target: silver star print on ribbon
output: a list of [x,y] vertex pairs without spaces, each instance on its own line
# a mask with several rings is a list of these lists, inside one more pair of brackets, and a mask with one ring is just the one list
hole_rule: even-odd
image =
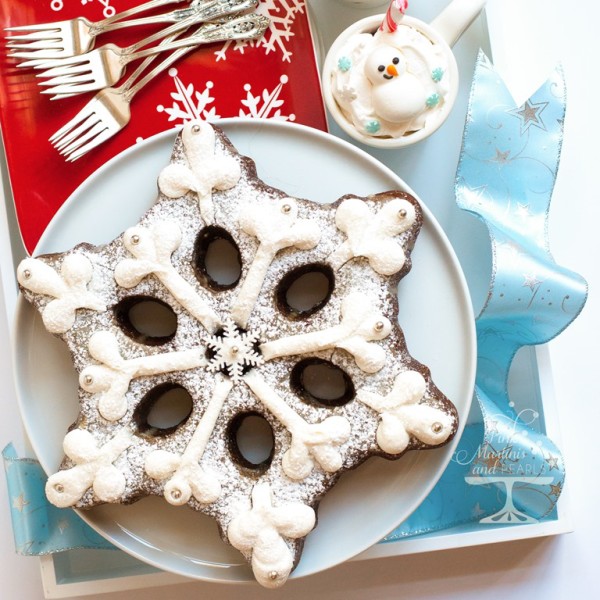
[[[515,488],[513,502],[528,516],[538,518],[551,511],[562,489],[564,470],[559,450],[547,437],[533,430],[515,412],[506,387],[509,371],[514,355],[521,346],[545,343],[563,330],[581,312],[587,296],[587,284],[581,276],[555,263],[549,250],[547,218],[558,167],[565,109],[565,85],[561,71],[557,70],[547,82],[520,107],[515,107],[510,93],[482,52],[477,63],[460,161],[457,173],[456,194],[458,205],[484,221],[490,234],[494,261],[488,300],[477,321],[478,353],[476,392],[483,414],[486,429],[482,443],[495,447],[500,433],[510,439],[523,438],[528,441],[520,461],[523,470],[535,476],[552,475],[550,484],[540,485],[538,494],[519,493]],[[545,457],[552,457],[551,468]]]

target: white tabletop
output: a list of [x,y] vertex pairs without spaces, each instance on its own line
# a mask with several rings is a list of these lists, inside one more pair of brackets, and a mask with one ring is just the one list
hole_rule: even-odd
[[[581,316],[550,345],[567,470],[566,484],[571,499],[574,533],[556,537],[349,563],[306,579],[289,581],[283,590],[270,592],[253,585],[236,586],[202,583],[187,583],[169,587],[85,597],[115,600],[150,600],[197,597],[227,600],[240,597],[296,600],[308,597],[335,600],[410,598],[532,598],[599,597],[600,585],[596,571],[600,532],[596,514],[600,487],[594,461],[600,421],[600,384],[597,377],[600,322],[600,301],[595,293],[600,285],[600,236],[595,227],[600,221],[600,188],[596,180],[600,120],[593,116],[600,93],[597,62],[600,56],[600,5],[592,0],[581,0],[572,7],[554,0],[490,0],[490,13],[496,16],[501,9],[509,17],[493,20],[495,40],[504,39],[502,51],[493,57],[519,102],[527,98],[560,59],[565,71],[568,93],[566,126],[561,165],[551,208],[550,229],[551,250],[557,262],[581,273],[590,283],[590,298]],[[35,600],[43,597],[38,560],[15,555],[12,540],[5,480],[0,476],[0,596],[9,600]],[[0,445],[22,441],[17,407],[9,383],[1,397],[5,410],[0,423]],[[347,11],[344,20],[324,20],[324,5],[337,0],[317,0],[322,4],[316,12],[325,44],[344,26],[362,15],[359,10]],[[10,354],[6,322],[0,318],[0,375],[2,382],[10,382]],[[6,251],[8,240],[0,240],[0,252]]]

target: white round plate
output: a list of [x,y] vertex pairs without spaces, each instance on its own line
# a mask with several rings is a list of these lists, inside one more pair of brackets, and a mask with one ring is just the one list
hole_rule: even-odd
[[[430,366],[435,383],[456,404],[463,425],[469,410],[474,383],[476,353],[473,314],[465,280],[448,240],[424,204],[425,223],[413,253],[413,268],[399,286],[400,321],[412,356]],[[369,548],[407,518],[428,494],[450,459],[463,427],[451,443],[440,449],[409,453],[396,462],[375,458],[343,477],[320,504],[318,526],[308,537],[302,558],[292,577],[300,577],[332,567]],[[392,172],[358,148],[320,131],[283,122],[232,119],[219,122],[238,150],[256,161],[260,178],[294,196],[328,203],[347,193],[366,195],[392,189],[411,190]],[[254,577],[239,553],[220,540],[214,520],[188,509],[173,507],[160,498],[146,498],[132,505],[104,505],[79,513],[94,529],[123,550],[159,568],[193,578],[217,581],[249,581]],[[168,161],[176,131],[168,131],[144,141],[116,157],[87,180],[60,209],[37,246],[35,254],[67,250],[82,241],[100,244],[109,242],[138,219],[157,197],[156,178]],[[46,332],[36,311],[20,297],[17,309],[15,347],[16,379],[22,417],[36,455],[46,472],[56,472],[62,458],[62,441],[69,425],[75,420],[78,411],[76,375],[64,343]]]

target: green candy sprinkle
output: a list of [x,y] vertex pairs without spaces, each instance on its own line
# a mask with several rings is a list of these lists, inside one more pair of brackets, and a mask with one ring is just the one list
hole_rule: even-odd
[[380,130],[381,126],[380,122],[374,119],[369,121],[365,124],[365,129],[368,133],[372,134],[376,134]]
[[339,58],[338,62],[338,66],[339,70],[343,72],[347,72],[351,67],[352,63],[351,59],[346,56],[343,56]]
[[442,68],[438,67],[433,70],[431,74],[432,80],[437,83],[437,82],[441,81],[442,78],[444,74],[444,70]]
[[432,108],[436,106],[439,102],[440,98],[439,94],[435,93],[433,93],[427,98],[425,103],[427,107],[428,108]]

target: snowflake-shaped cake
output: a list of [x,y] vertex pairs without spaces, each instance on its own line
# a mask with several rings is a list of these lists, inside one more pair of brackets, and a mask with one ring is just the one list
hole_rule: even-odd
[[[104,246],[80,245],[67,252],[23,260],[17,271],[22,293],[38,309],[48,330],[66,341],[79,377],[80,414],[64,440],[65,458],[58,473],[49,476],[45,493],[56,506],[88,508],[103,502],[130,503],[146,495],[160,495],[173,505],[185,505],[214,517],[223,538],[246,556],[258,581],[269,588],[283,584],[299,559],[304,538],[315,525],[317,504],[342,474],[374,454],[396,459],[408,450],[436,447],[451,439],[457,428],[456,409],[433,384],[428,369],[409,356],[398,322],[397,284],[410,267],[410,253],[422,223],[422,211],[412,196],[398,191],[362,198],[348,195],[329,205],[291,197],[261,182],[250,158],[240,156],[220,130],[205,122],[191,122],[178,135],[170,163],[159,175],[159,199],[138,223]],[[243,421],[250,416],[263,418],[273,431],[269,456],[257,463],[246,456],[236,437]],[[191,398],[189,411],[174,424],[162,426],[149,419],[154,407],[176,389]],[[155,304],[175,322],[171,330],[147,332],[135,317],[135,308],[145,303]],[[239,271],[225,280],[215,274],[211,261],[222,242],[235,254]],[[310,277],[320,280],[319,294],[306,296]]]

